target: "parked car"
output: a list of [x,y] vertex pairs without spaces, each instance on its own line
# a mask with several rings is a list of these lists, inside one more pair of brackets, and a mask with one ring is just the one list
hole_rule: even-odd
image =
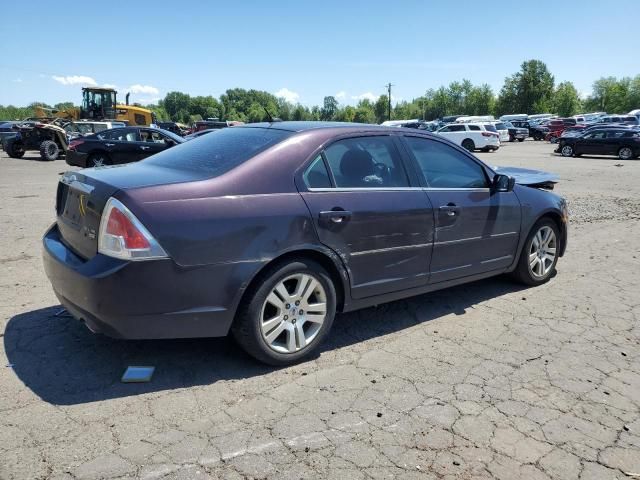
[[499,135],[500,143],[512,141],[510,139],[510,137],[509,128],[506,123],[507,122],[496,121],[498,122],[491,122],[494,126]]
[[245,123],[238,121],[230,121],[208,120],[196,121],[193,133],[203,130],[210,129],[220,129],[229,127],[234,126],[242,125]]
[[91,167],[129,163],[141,160],[185,141],[182,137],[164,130],[147,127],[127,127],[108,130],[92,135],[72,140],[69,144],[66,160],[69,165],[83,167]]
[[185,136],[186,132],[189,128],[187,126],[176,122],[158,122],[157,125],[158,128],[164,130],[169,131],[177,135],[181,136]]
[[640,155],[640,131],[633,129],[627,129],[621,128],[615,129],[612,128],[608,129],[596,129],[579,136],[562,138],[559,146],[559,150],[563,157],[579,156],[583,154],[604,155],[613,155],[617,156],[622,160],[636,159]]
[[59,182],[56,200],[56,221],[43,237],[45,271],[61,304],[93,331],[121,338],[171,338],[234,335],[239,344],[258,360],[275,365],[293,364],[313,354],[328,334],[337,311],[346,312],[508,272],[529,286],[548,282],[567,245],[567,208],[564,199],[541,188],[555,181],[552,175],[521,169],[493,169],[442,136],[411,129],[396,129],[367,125],[306,122],[259,123],[227,129],[192,140],[134,164],[66,172]]
[[478,149],[485,151],[496,151],[500,146],[499,134],[492,123],[453,123],[444,126],[435,132],[440,135],[470,151]]
[[516,141],[523,142],[529,135],[529,129],[522,127],[516,127],[512,122],[508,121],[504,121],[505,126],[507,127],[509,137],[508,139],[511,143]]
[[562,118],[560,119],[554,119],[547,122],[545,126],[547,129],[545,136],[545,140],[555,143],[561,136],[564,131],[567,127],[574,126],[577,124],[577,120],[574,118]]
[[640,119],[633,115],[607,115],[599,118],[597,123],[610,123],[619,124],[636,125],[640,125]]

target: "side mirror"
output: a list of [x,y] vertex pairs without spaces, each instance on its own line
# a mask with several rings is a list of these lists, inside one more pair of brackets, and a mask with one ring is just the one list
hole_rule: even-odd
[[493,192],[510,192],[514,189],[515,183],[515,178],[507,175],[500,174],[496,174],[493,179],[492,188]]

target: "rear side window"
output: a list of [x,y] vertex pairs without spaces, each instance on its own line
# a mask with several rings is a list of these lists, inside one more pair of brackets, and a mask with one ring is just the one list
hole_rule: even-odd
[[306,171],[303,176],[306,185],[310,188],[331,188],[331,183],[330,178],[323,159],[321,155],[318,155],[314,160]]
[[336,187],[343,188],[371,188],[404,187],[408,186],[408,179],[397,150],[391,137],[387,136],[374,136],[351,138],[337,141],[329,146],[324,153],[336,183]]
[[470,125],[468,126],[470,131],[479,131],[482,129],[477,125]]
[[416,159],[419,167],[422,172],[429,187],[434,188],[486,188],[488,185],[486,176],[482,167],[464,154],[450,146],[433,140],[413,137],[406,137],[407,144]]
[[221,175],[243,163],[255,155],[284,140],[290,136],[292,132],[274,129],[233,127],[221,130],[212,135],[204,135],[152,156],[144,161],[149,164],[181,170],[190,170],[211,177],[215,177]]

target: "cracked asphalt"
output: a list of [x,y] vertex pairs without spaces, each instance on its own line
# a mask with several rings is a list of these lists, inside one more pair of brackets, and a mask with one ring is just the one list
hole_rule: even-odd
[[[105,478],[268,479],[564,479],[600,480],[640,478],[640,162],[601,157],[564,158],[553,156],[550,144],[530,141],[506,145],[494,154],[479,154],[487,163],[545,169],[561,175],[556,190],[568,198],[572,215],[568,252],[559,262],[557,276],[544,286],[524,289],[503,276],[339,316],[319,358],[293,367],[273,370],[250,359],[229,339],[162,341],[119,341],[92,334],[75,320],[63,316],[41,267],[39,238],[52,220],[57,174],[68,169],[64,161],[43,163],[32,157],[17,161],[0,154],[0,420],[0,479],[101,479]],[[153,365],[157,368],[150,384],[122,384],[119,379],[127,365]]]

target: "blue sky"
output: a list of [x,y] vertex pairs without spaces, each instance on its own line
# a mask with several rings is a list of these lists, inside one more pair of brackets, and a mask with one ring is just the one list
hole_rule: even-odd
[[[640,0],[605,2],[595,0],[514,2],[465,0],[447,1],[277,1],[136,1],[82,2],[52,1],[31,0],[3,2],[2,19],[13,18],[25,21],[3,21],[0,54],[0,104],[25,105],[33,101],[80,103],[82,84],[115,85],[122,100],[129,90],[133,100],[149,104],[174,89],[194,95],[219,95],[230,87],[255,88],[278,94],[307,105],[320,104],[325,95],[336,95],[341,103],[355,103],[359,97],[383,94],[386,82],[392,82],[394,99],[411,99],[441,85],[468,77],[474,84],[489,83],[497,93],[505,77],[517,71],[522,61],[533,58],[545,61],[557,81],[571,80],[582,94],[589,94],[593,81],[602,76],[634,76],[640,73],[639,37],[634,25],[640,16]],[[615,42],[602,40],[613,31]]]

